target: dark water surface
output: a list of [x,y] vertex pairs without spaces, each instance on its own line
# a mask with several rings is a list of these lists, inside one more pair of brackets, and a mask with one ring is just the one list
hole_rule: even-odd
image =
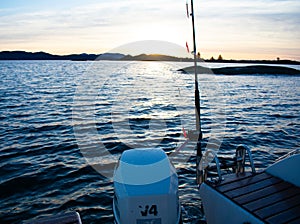
[[[176,64],[153,62],[104,62],[38,61],[0,61],[0,68],[0,204],[0,223],[17,223],[73,210],[79,211],[84,223],[113,223],[112,208],[113,189],[111,179],[112,169],[121,152],[129,148],[144,147],[162,147],[169,155],[178,171],[179,176],[180,200],[185,210],[184,219],[185,223],[196,223],[201,216],[199,206],[200,200],[195,183],[195,152],[191,150],[183,150],[178,156],[172,153],[184,140],[181,128],[194,129],[193,75],[179,73],[175,70],[191,64],[181,63]],[[238,144],[246,144],[252,149],[256,167],[265,168],[280,156],[299,147],[300,133],[300,77],[276,75],[268,76],[226,76],[209,74],[200,76],[202,125],[205,141],[216,139],[222,142],[219,152],[225,154],[232,154]]]

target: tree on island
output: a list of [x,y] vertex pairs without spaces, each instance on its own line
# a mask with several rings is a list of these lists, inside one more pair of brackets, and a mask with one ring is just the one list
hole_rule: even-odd
[[199,51],[197,54],[197,58],[200,59],[201,59],[201,55]]
[[219,55],[217,60],[220,61],[224,60],[223,59],[223,58],[221,54]]
[[215,61],[214,57],[212,56],[210,59],[210,61]]

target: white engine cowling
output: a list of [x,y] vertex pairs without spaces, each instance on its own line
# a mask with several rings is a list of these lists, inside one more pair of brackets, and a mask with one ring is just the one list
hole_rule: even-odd
[[120,158],[114,174],[114,194],[113,206],[115,221],[118,224],[175,224],[180,222],[180,205],[178,197],[178,177],[175,169],[169,160],[165,152],[161,149],[156,148],[154,149],[144,148],[146,149],[133,149],[124,151]]

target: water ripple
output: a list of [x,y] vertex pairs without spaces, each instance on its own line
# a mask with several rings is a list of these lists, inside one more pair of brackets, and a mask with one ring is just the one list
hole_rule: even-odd
[[[176,72],[177,68],[186,67],[183,63],[176,64],[174,69],[169,63],[145,62],[132,63],[122,62],[96,62],[89,71],[91,64],[87,62],[53,61],[9,61],[0,63],[0,192],[0,223],[16,223],[74,210],[79,211],[84,223],[113,223],[112,208],[113,189],[111,181],[98,173],[91,165],[107,172],[113,167],[114,163],[123,151],[136,146],[152,147],[157,146],[161,147],[170,155],[183,141],[182,127],[189,129],[194,129],[193,76]],[[246,144],[252,148],[256,166],[263,169],[283,154],[299,147],[300,131],[300,122],[299,115],[300,81],[299,77],[279,76],[225,76],[201,75],[200,79],[201,99],[201,117],[204,139],[203,145],[208,144],[210,138],[221,136],[222,141],[219,153],[231,156],[238,144]],[[184,223],[197,223],[201,215],[199,207],[200,200],[195,183],[195,161],[194,152],[191,148],[173,157],[179,176],[180,199],[184,208]],[[114,157],[94,158],[93,150],[85,155],[89,160],[83,157],[78,139],[88,137],[84,143],[92,148],[101,143]],[[185,152],[190,158],[185,162],[180,162],[181,157]],[[93,134],[89,134],[89,130],[94,130]],[[74,130],[80,130],[76,135]]]

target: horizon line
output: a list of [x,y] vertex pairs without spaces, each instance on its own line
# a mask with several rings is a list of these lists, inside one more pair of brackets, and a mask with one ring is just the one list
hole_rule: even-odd
[[[41,50],[37,51],[17,50],[1,50],[0,53],[7,52],[14,52],[35,53],[43,53],[48,54],[54,56],[61,56],[82,55],[96,55],[100,56],[106,54],[118,54],[126,56],[136,57],[141,55],[154,56],[154,55],[161,56],[165,56],[172,57],[180,59],[193,59],[193,55],[191,52],[191,57],[185,57],[170,55],[163,54],[153,53],[148,54],[144,53],[134,55],[121,53],[117,52],[113,52],[95,53],[90,53],[84,52],[78,53],[58,54],[50,53],[46,51]],[[275,59],[242,59],[232,58],[228,59],[223,57],[221,53],[215,58],[213,55],[211,58],[200,58],[201,60],[208,61],[276,61],[287,61],[296,62],[300,63],[300,61],[293,59],[283,59],[279,57],[275,57]],[[221,55],[222,59],[218,59]]]

